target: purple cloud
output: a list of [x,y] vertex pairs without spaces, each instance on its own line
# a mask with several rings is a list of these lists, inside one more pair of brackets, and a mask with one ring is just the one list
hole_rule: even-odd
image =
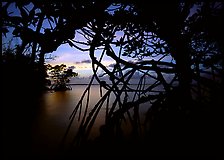
[[84,60],[80,61],[74,63],[76,64],[87,63],[91,63],[91,60]]
[[80,62],[82,63],[91,63],[91,60],[84,60],[82,61]]

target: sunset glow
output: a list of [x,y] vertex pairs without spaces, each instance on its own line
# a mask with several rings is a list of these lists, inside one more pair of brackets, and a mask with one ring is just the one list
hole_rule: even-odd
[[[63,44],[65,45],[62,45],[54,52],[50,54],[53,58],[46,61],[47,64],[56,65],[65,64],[67,67],[74,66],[74,71],[78,73],[79,77],[88,77],[92,75],[93,74],[92,69],[92,65],[91,60],[89,56],[89,53],[87,52],[78,51],[77,49],[71,47],[67,44]],[[106,66],[110,66],[109,65],[114,63],[115,62],[109,59],[105,59],[101,62]]]

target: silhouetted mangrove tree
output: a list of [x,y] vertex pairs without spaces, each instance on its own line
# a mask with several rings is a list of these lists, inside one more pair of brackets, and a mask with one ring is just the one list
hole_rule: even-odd
[[[170,3],[160,3],[128,0],[124,1],[116,1],[112,0],[104,1],[87,0],[72,2],[50,2],[32,1],[28,3],[24,1],[15,3],[21,14],[20,16],[12,16],[5,10],[10,6],[10,2],[3,4],[3,29],[7,29],[7,25],[14,28],[13,34],[21,38],[22,46],[31,45],[34,55],[39,47],[39,64],[43,65],[45,54],[56,50],[61,44],[66,43],[73,47],[82,51],[88,51],[92,61],[93,77],[76,107],[70,116],[71,122],[66,133],[67,134],[76,116],[81,117],[79,130],[74,140],[74,144],[81,144],[86,142],[99,112],[105,106],[105,125],[100,129],[105,141],[116,140],[122,137],[122,125],[128,121],[132,125],[131,135],[135,138],[145,135],[153,148],[159,148],[165,152],[169,144],[175,142],[167,139],[179,139],[175,146],[183,146],[197,139],[200,135],[192,138],[190,142],[186,142],[187,136],[194,127],[194,123],[206,107],[212,110],[211,115],[214,118],[219,111],[222,102],[220,96],[223,89],[223,35],[223,2],[214,2],[178,1]],[[107,91],[95,105],[90,113],[86,113],[89,107],[90,89],[94,78],[98,81],[101,89],[103,88]],[[141,104],[149,102],[146,115],[143,121],[139,112]],[[135,74],[139,74],[139,80],[136,88],[131,87],[131,80]],[[108,67],[101,62],[105,56],[113,60],[114,64]],[[112,94],[116,97],[111,106],[108,105]],[[101,77],[109,77],[111,84],[101,80]],[[81,41],[75,37],[80,34],[85,40]],[[86,106],[82,105],[85,97],[87,97]],[[42,28],[44,20],[49,25]],[[130,97],[128,92],[133,92],[134,97]],[[153,146],[160,144],[165,147]],[[212,119],[212,123],[219,121]],[[30,29],[32,24],[35,29]],[[200,134],[204,134],[205,128],[204,129]],[[174,148],[180,151],[179,147]],[[145,82],[150,80],[150,84]],[[181,123],[181,128],[177,123]],[[161,138],[164,136],[169,138]],[[100,53],[100,56],[95,56]]]

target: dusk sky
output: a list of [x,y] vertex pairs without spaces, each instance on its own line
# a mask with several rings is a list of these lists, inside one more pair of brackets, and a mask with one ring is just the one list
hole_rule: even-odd
[[[53,59],[46,59],[46,63],[48,63],[52,65],[62,64],[62,63],[66,65],[67,67],[74,66],[74,71],[78,73],[80,77],[88,77],[92,75],[93,74],[91,66],[91,60],[89,56],[89,52],[83,52],[75,48],[73,48],[67,44],[62,44],[62,45],[58,47],[56,51],[49,53],[46,54],[46,58],[50,56],[51,57],[53,57]],[[11,47],[16,44],[20,44],[21,42],[20,38],[13,37],[12,33],[12,29],[11,27],[9,34],[8,32],[6,37],[2,35],[3,47],[7,47],[9,41],[12,40]],[[20,16],[20,13],[13,3],[8,9],[8,12],[16,16]],[[85,41],[87,40],[83,37],[79,35],[81,34],[76,33],[76,35],[75,40],[80,41]],[[107,66],[115,62],[109,59],[104,59],[102,63],[106,65]],[[41,32],[44,32],[44,28],[50,28],[49,22],[45,20]],[[32,4],[30,4],[26,7],[29,9],[33,8]],[[35,27],[31,26],[29,27],[35,31]]]
[[[65,64],[67,67],[74,66],[74,71],[78,73],[79,77],[88,77],[92,75],[93,74],[91,60],[89,55],[89,51],[84,52],[72,47],[68,44],[62,44],[62,45],[58,47],[56,51],[49,53],[46,54],[46,58],[51,57],[54,59],[46,59],[46,63],[48,63],[52,65],[56,65]],[[108,67],[116,62],[108,56],[104,56],[102,63],[107,67]],[[7,11],[12,12],[11,14],[18,16],[20,15],[19,11],[16,9],[15,5],[12,4]],[[86,40],[82,35],[78,33],[80,31],[76,31],[75,37],[75,41],[86,42]],[[12,39],[13,35],[9,31],[6,38],[4,36],[2,37],[3,41],[3,43],[8,41]],[[50,26],[49,21],[44,20],[43,25],[41,32],[44,32],[45,27],[46,28],[50,28]],[[118,31],[117,33],[116,31],[116,36],[114,41],[118,40],[122,37],[124,33],[120,31]],[[126,60],[127,61],[131,61],[133,62],[138,60],[136,59],[125,56],[122,56],[121,58]],[[19,38],[13,38],[13,44],[18,44],[21,42]],[[94,56],[98,59],[101,54],[102,51],[96,51]],[[119,50],[118,46],[117,48],[113,46],[112,46],[116,54]],[[26,7],[30,9],[33,7],[31,4]],[[32,26],[29,26],[31,29],[36,30],[36,28]],[[84,46],[85,49],[89,46]]]
[[[79,50],[73,47],[72,47],[68,44],[61,44],[63,45],[59,46],[57,50],[51,53],[46,56],[50,55],[55,58],[46,61],[46,63],[48,63],[52,65],[62,64],[62,63],[66,65],[67,67],[71,66],[75,66],[74,71],[78,73],[80,77],[88,77],[92,75],[93,74],[92,70],[92,66],[91,59],[89,55],[89,51],[85,51],[85,52]],[[108,66],[115,63],[116,62],[107,56],[104,56],[102,62],[107,68]],[[77,41],[86,42],[86,38],[85,40],[80,34],[76,33],[75,40]],[[95,53],[95,57],[98,58],[100,57],[102,51],[96,51]],[[131,58],[123,57],[123,58],[127,60],[130,59],[131,61]],[[120,37],[121,32],[116,35],[118,36],[116,37]],[[117,52],[118,48],[114,48],[115,52]],[[84,48],[87,48],[87,46],[84,46]]]
[[53,57],[55,58],[46,61],[46,63],[48,63],[52,65],[59,65],[63,63],[64,64],[68,67],[71,66],[75,66],[74,71],[78,72],[79,76],[89,76],[92,74],[91,65],[91,60],[90,60],[88,52],[83,52],[71,47],[67,44],[63,44],[55,51],[49,54]]

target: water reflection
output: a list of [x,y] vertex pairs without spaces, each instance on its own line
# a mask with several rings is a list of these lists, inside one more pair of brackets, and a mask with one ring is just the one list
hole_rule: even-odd
[[[54,154],[55,151],[60,144],[61,141],[69,123],[69,117],[80,98],[82,94],[86,87],[85,85],[73,85],[71,90],[65,91],[51,92],[47,92],[43,94],[39,101],[39,109],[33,126],[33,150],[34,154]],[[98,101],[100,97],[99,92],[99,86],[92,86],[91,91],[91,95],[90,106],[92,106]],[[104,122],[104,114],[100,113],[95,125],[93,129],[93,135],[98,133],[99,126]],[[71,130],[70,137],[72,138],[77,130],[79,122],[75,121]]]
[[[72,90],[65,91],[49,92],[44,93],[40,99],[39,104],[39,111],[37,115],[34,123],[33,132],[33,146],[35,154],[54,154],[62,139],[65,133],[69,123],[69,117],[79,100],[87,86],[85,85],[72,85]],[[97,117],[90,134],[90,139],[94,139],[95,137],[99,135],[99,129],[101,125],[105,123],[106,105],[103,105]],[[91,86],[90,100],[88,114],[100,98],[99,86],[96,85]],[[80,121],[78,121],[78,117],[77,115],[68,136],[67,142],[71,141],[78,129]],[[146,107],[140,107],[143,109],[139,111],[143,114],[146,113],[148,106]],[[84,99],[82,112],[84,111],[86,99]],[[113,99],[116,98],[112,96],[109,103],[113,103]],[[130,130],[128,123],[125,127],[126,127],[127,131]],[[103,90],[103,94],[106,92]]]

